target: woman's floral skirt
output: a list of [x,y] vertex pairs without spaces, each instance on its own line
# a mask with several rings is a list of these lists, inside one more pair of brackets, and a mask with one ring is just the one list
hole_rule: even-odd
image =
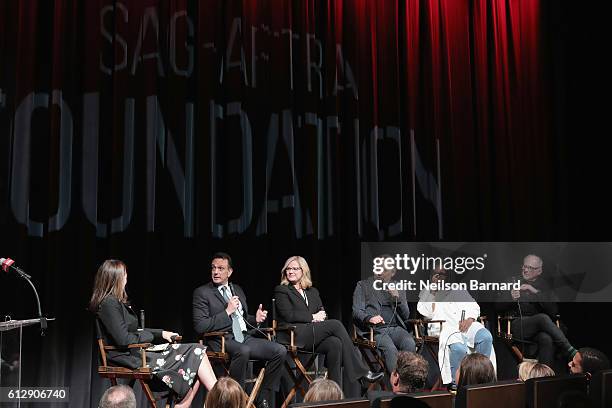
[[153,375],[172,391],[176,393],[179,401],[183,399],[197,379],[197,372],[202,360],[206,355],[205,351],[206,347],[198,344],[190,343],[184,344],[169,344],[165,351],[155,352],[147,352],[147,360],[148,365],[152,370]]

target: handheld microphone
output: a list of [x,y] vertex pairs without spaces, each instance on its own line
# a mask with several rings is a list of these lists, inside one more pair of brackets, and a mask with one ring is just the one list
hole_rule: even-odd
[[[245,317],[244,315],[244,311],[241,311],[238,307],[235,312],[243,321],[246,325],[247,326],[255,330],[261,334],[265,337],[268,335],[264,332],[258,327],[253,326]],[[237,296],[232,283],[228,283],[228,287],[230,288],[230,291],[233,296]],[[274,303],[274,298],[273,301]]]
[[465,320],[465,310],[462,310],[461,319],[461,321]]
[[25,278],[29,279],[32,277],[26,273],[20,268],[15,265],[15,261],[9,258],[0,258],[0,264],[5,273],[9,273],[9,269],[14,271],[21,276]]
[[142,308],[140,311],[140,325],[139,329],[140,331],[144,330],[145,326],[145,312]]

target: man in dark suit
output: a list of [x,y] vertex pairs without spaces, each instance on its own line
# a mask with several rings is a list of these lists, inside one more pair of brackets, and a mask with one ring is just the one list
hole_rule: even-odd
[[372,408],[376,408],[380,406],[380,401],[384,399],[389,399],[395,396],[414,393],[422,391],[425,386],[429,366],[427,361],[421,356],[415,353],[411,352],[400,351],[397,355],[397,366],[391,374],[390,380],[392,391],[368,391],[367,396],[371,403]]
[[382,352],[387,370],[391,373],[395,370],[398,350],[403,351],[415,351],[415,342],[413,337],[408,331],[409,309],[404,291],[390,290],[384,290],[383,283],[391,282],[395,274],[395,269],[384,269],[382,273],[358,282],[353,295],[353,320],[361,335],[369,334],[369,327],[374,327],[374,334],[378,349]]
[[[265,376],[256,402],[258,406],[267,406],[272,393],[278,390],[282,367],[286,354],[286,348],[280,344],[252,336],[257,332],[257,327],[267,318],[267,313],[260,304],[255,315],[248,315],[246,296],[240,287],[229,282],[233,269],[231,257],[224,253],[216,253],[211,262],[211,282],[195,289],[193,296],[193,322],[195,331],[200,335],[210,332],[219,331],[226,331],[225,340],[225,350],[230,356],[230,376],[236,380],[244,388],[247,367],[249,359],[262,360],[267,361]],[[208,346],[216,351],[220,351],[220,340],[216,339],[208,342]]]

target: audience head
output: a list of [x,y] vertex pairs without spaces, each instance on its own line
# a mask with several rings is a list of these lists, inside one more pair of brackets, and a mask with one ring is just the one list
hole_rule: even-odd
[[489,357],[479,353],[472,353],[465,356],[461,362],[460,366],[457,371],[457,376],[458,390],[463,386],[495,382],[496,378],[494,369]]
[[412,352],[400,351],[397,356],[397,364],[396,368],[391,375],[391,383],[393,392],[410,393],[416,392],[421,390],[425,387],[425,383],[427,379],[428,369],[428,362],[421,356]]
[[309,402],[330,401],[341,400],[344,398],[344,394],[338,384],[332,380],[325,378],[320,378],[313,381],[310,386],[304,397],[304,402]]
[[222,252],[218,252],[213,255],[211,262],[211,278],[213,283],[218,286],[227,285],[229,278],[233,272],[233,265],[231,257],[226,253]]
[[605,370],[610,368],[610,363],[608,357],[600,351],[593,348],[585,347],[578,350],[578,351],[568,365],[572,374],[579,374],[583,373],[592,376],[596,374],[600,371]]
[[535,361],[522,361],[518,366],[518,379],[522,381],[525,381],[530,378],[529,374],[531,370],[536,363]]
[[[555,372],[548,366],[544,364],[535,362],[523,362],[519,367],[519,379],[523,381],[533,378],[548,377],[555,376]],[[528,364],[523,367],[527,368],[520,367],[524,365],[524,364]],[[522,373],[521,368],[523,368]]]
[[110,259],[105,261],[98,269],[95,278],[93,292],[89,305],[89,310],[96,313],[100,304],[107,296],[112,295],[123,302],[127,302],[127,295],[125,289],[127,282],[127,270],[126,266],[122,261]]
[[98,408],[136,408],[136,402],[135,395],[132,389],[125,385],[116,385],[107,389],[103,395],[101,399]]
[[302,289],[310,288],[312,285],[311,273],[308,265],[305,259],[300,256],[293,256],[288,258],[283,267],[281,273],[281,285],[295,285],[299,283]]
[[205,404],[206,407],[222,408],[245,408],[247,401],[246,395],[238,383],[230,377],[222,377],[217,381],[213,387],[208,393],[206,397]]

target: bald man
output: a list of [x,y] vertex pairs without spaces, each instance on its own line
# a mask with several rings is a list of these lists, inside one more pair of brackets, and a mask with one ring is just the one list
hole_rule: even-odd
[[125,385],[117,385],[111,387],[106,390],[101,399],[98,408],[136,408],[136,402],[135,395],[132,389]]

